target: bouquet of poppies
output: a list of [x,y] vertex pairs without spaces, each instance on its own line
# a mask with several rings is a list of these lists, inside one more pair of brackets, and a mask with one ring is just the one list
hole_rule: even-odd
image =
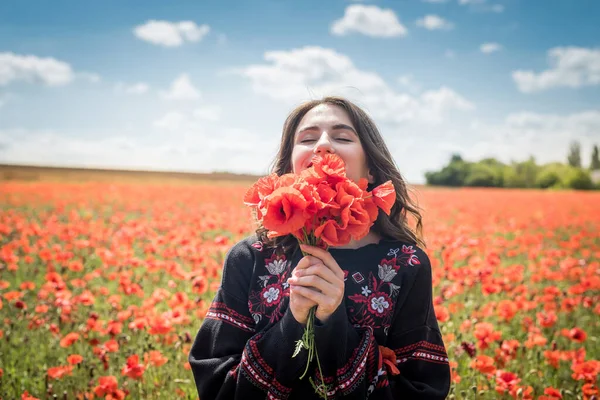
[[[248,189],[244,197],[244,203],[252,208],[259,223],[266,229],[269,239],[292,234],[301,243],[320,247],[325,249],[329,246],[339,246],[347,244],[352,240],[359,240],[367,235],[377,218],[379,208],[389,215],[396,198],[396,192],[390,180],[369,191],[367,178],[362,178],[356,183],[347,177],[343,160],[335,154],[328,154],[322,157],[315,157],[311,166],[298,174],[291,173],[280,176],[273,174],[260,179]],[[293,358],[304,348],[309,351],[307,366],[301,379],[305,376],[311,361],[315,356],[321,377],[323,377],[314,341],[314,318],[316,306],[310,311],[302,340],[298,340]],[[323,381],[318,387],[311,381],[317,392],[322,395],[328,391]]]

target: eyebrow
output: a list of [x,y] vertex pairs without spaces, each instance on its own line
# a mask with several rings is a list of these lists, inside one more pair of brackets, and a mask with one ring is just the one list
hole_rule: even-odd
[[[332,130],[342,130],[342,129],[351,131],[352,132],[358,137],[356,130],[352,127],[348,125],[344,124],[336,124],[331,127]],[[304,128],[297,132],[298,134],[302,133],[306,131],[312,131],[319,130],[319,127],[315,126],[309,126]]]

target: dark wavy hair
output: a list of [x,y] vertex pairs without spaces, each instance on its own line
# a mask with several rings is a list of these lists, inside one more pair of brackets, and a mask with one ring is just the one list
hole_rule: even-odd
[[[391,180],[396,191],[396,200],[389,216],[380,211],[378,217],[371,229],[380,235],[382,239],[397,240],[425,247],[425,243],[422,237],[422,218],[418,206],[409,195],[409,190],[384,141],[373,120],[359,107],[347,99],[340,97],[329,96],[321,99],[308,101],[296,107],[288,116],[284,124],[278,152],[270,168],[270,173],[275,173],[279,176],[292,172],[292,155],[295,133],[300,122],[307,112],[318,105],[325,104],[337,106],[345,110],[358,134],[360,141],[365,152],[369,170],[374,178],[374,182],[367,187],[369,191],[380,184]],[[298,248],[297,239],[291,235],[284,236],[271,239],[267,238],[267,229],[259,225],[255,233],[265,246],[275,248],[279,254],[282,251],[287,254],[295,253]],[[411,229],[408,220],[408,214],[412,215],[416,222],[415,230]]]

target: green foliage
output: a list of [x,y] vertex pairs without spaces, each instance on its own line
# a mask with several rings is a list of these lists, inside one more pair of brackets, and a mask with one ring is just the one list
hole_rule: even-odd
[[454,154],[449,163],[439,171],[430,171],[425,174],[427,184],[437,186],[446,186],[459,187],[463,186],[474,187],[538,188],[545,189],[570,189],[583,190],[598,189],[598,185],[593,184],[589,171],[569,165],[555,162],[542,165],[538,165],[533,157],[525,161],[517,162],[513,161],[509,164],[505,164],[493,158],[488,158],[475,162],[464,161],[460,155]]
[[575,141],[571,143],[568,156],[568,163],[569,165],[574,167],[581,168],[581,148],[579,142]]
[[590,170],[594,171],[595,170],[600,170],[600,160],[599,149],[597,145],[594,145],[592,153],[591,161],[590,166]]
[[583,190],[590,190],[594,188],[589,172],[578,168],[574,168],[565,176],[564,181],[566,187],[574,189]]

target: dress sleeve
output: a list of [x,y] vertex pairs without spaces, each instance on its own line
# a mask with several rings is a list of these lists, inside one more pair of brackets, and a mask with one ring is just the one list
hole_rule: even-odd
[[306,352],[302,352],[297,357],[292,358],[296,340],[302,336],[303,328],[295,319],[288,308],[282,318],[259,332],[255,332],[255,323],[248,309],[248,293],[256,260],[256,251],[247,241],[235,244],[225,257],[222,281],[196,337],[189,354],[189,359],[199,397],[203,400],[223,399],[274,398],[287,398],[294,383],[301,374],[307,360]]
[[[402,292],[398,300],[394,318],[384,345],[387,349],[383,350],[375,340],[372,329],[368,327],[360,328],[353,326],[348,319],[344,302],[340,306],[324,324],[315,326],[315,340],[329,397],[348,399],[445,399],[450,389],[450,371],[446,351],[434,312],[432,298],[432,278],[430,262],[426,254],[420,251],[421,264],[413,267],[416,271],[408,282],[408,290]],[[318,369],[313,376],[315,382],[322,383]],[[387,364],[395,364],[396,368],[393,375]]]

